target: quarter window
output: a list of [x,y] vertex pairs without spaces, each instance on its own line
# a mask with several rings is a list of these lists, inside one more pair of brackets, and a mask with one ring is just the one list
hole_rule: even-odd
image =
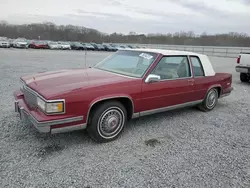
[[170,79],[174,79],[191,77],[191,73],[189,64],[187,56],[164,56],[157,65],[152,72],[152,74],[156,74],[156,75],[160,76],[161,80]]
[[200,61],[198,57],[192,56],[190,58],[191,60],[194,72],[194,76],[197,77],[201,76],[205,76],[204,73],[203,68]]

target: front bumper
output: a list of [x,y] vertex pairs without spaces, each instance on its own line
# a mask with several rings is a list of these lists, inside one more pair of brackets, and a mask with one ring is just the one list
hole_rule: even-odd
[[45,120],[44,116],[40,116],[38,112],[37,114],[36,112],[29,109],[21,95],[17,93],[14,93],[15,100],[14,104],[15,110],[15,112],[19,113],[20,119],[24,122],[30,122],[39,132],[44,133],[51,133],[51,134],[64,132],[68,132],[76,130],[85,129],[86,127],[86,123],[83,123],[83,116],[67,117],[63,118],[59,118],[51,120],[51,119]]
[[248,66],[237,65],[235,68],[236,72],[245,73],[250,73],[250,67]]

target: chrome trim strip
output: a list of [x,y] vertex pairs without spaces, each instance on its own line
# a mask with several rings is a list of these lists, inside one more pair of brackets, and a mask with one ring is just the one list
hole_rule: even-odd
[[31,121],[38,125],[40,127],[47,126],[51,126],[61,124],[70,123],[78,121],[82,121],[83,120],[83,116],[79,116],[75,117],[62,119],[47,121],[41,122],[36,120],[35,117],[34,117],[30,114],[31,119],[32,117]]
[[51,131],[51,134],[55,134],[60,133],[70,132],[80,130],[86,129],[87,125],[88,124],[85,123],[81,124],[70,126],[59,128],[55,128],[53,129],[52,127]]
[[192,106],[196,105],[202,102],[204,100],[197,100],[199,101],[194,101],[181,104],[171,106],[160,108],[155,109],[151,110],[144,111],[140,112],[140,116],[139,114],[140,117],[143,116],[149,115],[162,112],[168,111],[181,108]]
[[131,101],[132,105],[132,117],[134,113],[134,104],[132,98],[131,98],[128,96],[120,95],[122,96],[117,96],[107,97],[100,99],[91,104],[89,108],[88,107],[88,111],[86,119],[86,123],[88,124],[88,121],[90,113],[91,110],[94,105],[99,102],[102,101],[110,99],[125,98],[129,99]]
[[140,113],[139,112],[137,113],[133,113],[132,118],[132,119],[137,118],[141,117],[140,116]]

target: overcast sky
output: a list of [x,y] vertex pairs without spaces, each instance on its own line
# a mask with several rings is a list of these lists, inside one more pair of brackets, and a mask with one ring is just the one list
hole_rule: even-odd
[[198,34],[204,31],[208,33],[234,32],[242,32],[250,34],[250,0],[153,0],[67,0],[0,0],[0,20],[5,20],[11,23],[22,23],[41,22],[48,21],[57,24],[70,24],[83,26],[93,28],[107,33],[116,32],[128,34],[128,32],[133,31],[140,33],[163,33],[183,31],[193,31]]

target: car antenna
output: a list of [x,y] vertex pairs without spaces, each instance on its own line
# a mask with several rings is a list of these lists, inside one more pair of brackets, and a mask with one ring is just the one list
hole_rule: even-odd
[[85,55],[84,59],[85,63],[85,69],[87,66],[86,58],[87,54],[87,51],[85,47]]

